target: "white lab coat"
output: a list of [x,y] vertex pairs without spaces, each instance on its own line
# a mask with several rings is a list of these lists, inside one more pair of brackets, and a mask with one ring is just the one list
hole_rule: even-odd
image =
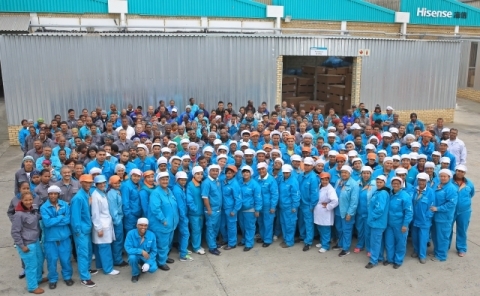
[[[335,190],[331,184],[327,184],[329,186],[321,187],[319,191],[319,199],[317,204],[314,209],[314,222],[316,225],[327,226],[332,226],[334,223],[334,210],[338,205],[338,197]],[[322,203],[327,203],[326,208],[323,208]]]
[[[109,209],[108,200],[106,194],[95,189],[91,196],[92,200],[91,206],[93,230],[92,231],[92,242],[95,244],[108,244],[112,243],[115,237],[112,218],[110,214]],[[101,230],[103,230],[103,236],[99,238],[98,233]]]

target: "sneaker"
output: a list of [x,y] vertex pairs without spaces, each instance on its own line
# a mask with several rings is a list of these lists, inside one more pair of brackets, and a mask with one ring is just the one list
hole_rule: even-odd
[[325,248],[320,248],[319,251],[319,253],[324,253],[328,251],[329,250],[323,249]]
[[56,289],[57,285],[57,283],[55,282],[50,282],[49,285],[49,289]]
[[188,255],[192,254],[192,251],[191,251],[187,249],[187,254],[190,254]]
[[360,253],[361,251],[361,249],[359,248],[355,248],[354,251],[354,253]]
[[217,249],[210,249],[209,252],[210,253],[214,255],[219,256],[221,255],[220,251]]
[[113,266],[124,267],[130,265],[126,262],[124,261],[120,262],[122,263],[116,264]]
[[182,262],[190,262],[195,260],[189,255],[186,255],[185,257],[178,259]]
[[303,248],[303,251],[308,251],[310,249],[310,245],[306,244],[305,244]]
[[83,280],[82,279],[81,284],[87,287],[92,288],[96,286],[96,285],[93,281],[89,280]]
[[25,271],[26,270],[22,269],[18,276],[19,279],[21,279],[25,278]]
[[459,252],[458,255],[460,257],[464,257],[465,255],[465,253],[461,252]]
[[414,258],[418,258],[418,254],[414,252],[414,253],[411,254],[411,257]]
[[117,270],[113,269],[110,273],[107,274],[109,275],[118,275],[120,272]]
[[432,261],[436,262],[440,262],[440,260],[436,257],[432,257],[431,260]]
[[41,288],[37,287],[35,290],[31,291],[29,291],[29,293],[38,294],[43,294],[44,292],[45,291]]
[[205,255],[205,250],[202,248],[199,249],[195,252],[200,255]]
[[419,262],[422,264],[426,264],[426,259],[419,259]]
[[341,250],[341,247],[339,245],[336,245],[332,248],[334,251]]
[[341,257],[351,254],[350,253],[349,251],[342,250],[339,254],[338,256]]
[[89,271],[90,275],[94,275],[98,274],[98,270],[96,269],[90,269]]
[[316,244],[317,249],[318,248],[321,248],[322,246],[322,244],[318,243],[320,244]]
[[135,283],[138,282],[139,276],[138,275],[136,276],[132,276],[131,281],[133,282],[131,283]]
[[396,269],[397,269],[402,265],[397,264],[393,264],[393,268]]
[[367,269],[371,269],[376,266],[374,265],[373,264],[369,262],[365,267]]
[[278,240],[278,236],[274,235],[273,237],[273,241],[277,241]]
[[74,283],[75,282],[71,279],[67,280],[65,280],[65,284],[68,286],[72,286]]
[[388,266],[390,263],[391,262],[385,261],[383,263],[384,266]]

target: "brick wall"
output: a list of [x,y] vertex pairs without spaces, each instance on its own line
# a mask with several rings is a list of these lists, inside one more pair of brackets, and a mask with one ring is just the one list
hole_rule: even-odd
[[358,105],[360,102],[360,97],[361,79],[362,61],[362,57],[357,57],[355,58],[354,59],[352,72],[352,96],[351,100],[352,104],[354,104]]
[[23,127],[20,125],[18,126],[8,126],[8,132],[9,140],[9,144],[13,146],[19,146],[20,144],[18,141],[18,134],[19,130]]
[[476,90],[472,88],[464,88],[462,89],[457,89],[457,97],[467,99],[478,102],[480,102],[480,90]]
[[407,123],[411,120],[409,119],[410,113],[416,113],[418,117],[423,123],[428,124],[436,123],[436,120],[441,117],[447,123],[453,122],[454,118],[454,114],[455,108],[449,109],[443,109],[421,110],[395,110],[394,113],[398,113],[400,117],[399,120],[403,123]]
[[278,58],[277,56],[277,81],[276,98],[276,102],[277,104],[281,104],[282,98],[282,81],[283,73],[282,75],[283,69],[283,56],[279,56]]

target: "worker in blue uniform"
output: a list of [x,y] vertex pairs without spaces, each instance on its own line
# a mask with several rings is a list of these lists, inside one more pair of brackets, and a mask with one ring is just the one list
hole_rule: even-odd
[[[138,282],[141,272],[145,272],[154,273],[158,268],[156,263],[157,251],[156,239],[155,234],[148,229],[148,224],[149,222],[147,218],[139,218],[137,221],[137,228],[130,231],[127,235],[125,241],[125,248],[128,258],[128,262],[131,268],[132,279],[130,280],[134,283]],[[140,264],[142,268],[139,268]]]
[[155,170],[157,166],[156,165],[156,160],[153,158],[148,156],[149,154],[149,150],[147,146],[143,144],[138,144],[136,148],[137,152],[137,156],[134,160],[133,162],[137,168],[141,170],[142,172],[143,173],[150,170]]
[[262,247],[268,247],[273,241],[273,235],[274,221],[276,214],[276,209],[278,202],[279,195],[278,188],[278,184],[274,177],[273,177],[267,172],[268,166],[265,162],[262,162],[257,165],[257,169],[259,174],[258,180],[258,184],[260,185],[263,203],[262,210],[258,219],[260,237],[257,241],[262,243]]
[[107,197],[109,209],[109,212],[112,218],[114,231],[115,235],[115,240],[111,243],[112,254],[114,266],[118,266],[123,267],[129,264],[123,260],[122,256],[124,241],[123,216],[124,218],[123,211],[122,199],[120,191],[121,181],[120,177],[116,175],[109,177],[109,188],[107,193]]
[[238,246],[245,246],[243,251],[248,251],[252,249],[254,245],[254,239],[256,228],[256,222],[263,205],[260,187],[256,181],[252,179],[253,174],[253,170],[250,166],[246,165],[241,168],[243,180],[241,184],[240,184],[242,196],[242,204],[241,211],[239,214],[239,222],[242,233],[242,239]]
[[149,207],[149,202],[150,196],[153,191],[156,187],[155,182],[155,172],[152,170],[148,170],[144,172],[143,173],[143,181],[139,181],[141,182],[139,193],[140,203],[142,210],[142,214],[143,216],[148,217]]
[[188,216],[190,228],[190,235],[193,252],[201,255],[205,255],[205,250],[201,246],[201,242],[204,223],[204,207],[203,200],[201,194],[201,184],[203,180],[203,168],[199,166],[192,167],[192,180],[187,184],[187,188],[186,192],[187,196],[187,200],[191,200],[193,203],[187,203],[188,209]]
[[279,184],[279,196],[280,220],[284,241],[280,244],[282,248],[288,248],[294,246],[294,238],[297,219],[297,211],[300,204],[300,191],[297,178],[292,175],[293,167],[288,164],[282,166],[283,180]]
[[448,249],[450,242],[449,240],[452,229],[452,225],[454,220],[454,216],[458,199],[458,194],[457,190],[451,181],[452,175],[451,171],[448,169],[443,169],[439,171],[440,183],[435,190],[435,206],[431,206],[431,210],[435,212],[433,220],[434,220],[432,231],[432,237],[434,245],[434,257],[431,258],[432,261],[446,261],[447,257]]
[[[467,250],[467,232],[470,220],[472,210],[471,205],[472,201],[471,200],[475,194],[475,188],[473,183],[465,177],[467,170],[466,166],[462,164],[456,166],[456,171],[452,181],[453,184],[457,190],[458,194],[458,200],[455,213],[454,220],[456,224],[456,249],[459,257],[464,257]],[[450,244],[453,236],[453,226],[450,238]]]
[[406,247],[409,225],[413,218],[412,199],[410,195],[402,188],[403,182],[402,178],[394,177],[391,182],[391,186],[392,188],[389,200],[389,207],[387,228],[385,232],[385,246],[387,258],[384,262],[384,265],[393,264],[393,269],[398,269],[403,263],[406,251]]
[[81,185],[81,188],[72,199],[70,203],[71,215],[71,220],[70,222],[72,233],[75,243],[77,258],[78,272],[82,284],[88,287],[93,287],[96,285],[91,279],[90,267],[92,258],[92,237],[91,233],[92,229],[91,213],[89,204],[90,194],[89,194],[93,181],[92,175],[85,174],[80,177],[79,181]]
[[123,209],[124,217],[123,221],[124,225],[124,233],[127,233],[131,230],[136,228],[136,222],[142,215],[142,211],[139,192],[140,188],[140,182],[142,175],[141,170],[136,168],[130,171],[130,178],[122,183],[120,190],[123,202]]
[[73,272],[70,259],[71,255],[71,242],[70,237],[71,233],[70,226],[70,209],[68,204],[64,201],[58,199],[62,189],[55,185],[48,187],[48,200],[41,206],[40,211],[42,218],[44,229],[44,246],[47,262],[49,286],[50,289],[55,289],[58,281],[57,264],[59,260],[62,270],[62,276],[67,286],[73,286],[72,276]]
[[172,191],[172,192],[176,199],[177,203],[179,216],[179,220],[178,225],[176,229],[176,237],[178,238],[179,248],[179,260],[183,262],[193,261],[194,259],[190,256],[187,248],[189,240],[190,234],[188,226],[188,212],[187,203],[192,202],[187,200],[186,190],[186,186],[188,177],[186,173],[182,171],[176,173],[175,177],[176,183]]
[[220,171],[220,166],[216,165],[210,165],[208,168],[208,175],[202,183],[201,186],[201,195],[204,203],[205,211],[206,235],[208,247],[210,253],[217,256],[221,254],[217,247],[216,239],[219,231],[221,219],[220,215],[222,208],[222,194],[220,181],[218,179]]
[[388,211],[388,202],[390,193],[390,189],[386,187],[387,177],[383,175],[376,176],[376,189],[372,196],[368,205],[368,215],[367,222],[370,229],[370,238],[366,238],[370,240],[369,248],[370,246],[370,261],[365,267],[368,269],[375,267],[378,263],[380,255],[383,251],[382,244],[384,231],[387,227]]
[[339,236],[339,244],[332,249],[337,250],[341,250],[338,257],[342,257],[350,254],[350,249],[352,236],[352,232],[355,221],[355,216],[358,204],[359,188],[358,183],[351,178],[352,167],[344,165],[341,169],[341,179],[337,181],[335,188],[339,199],[339,210],[341,221],[341,232]]
[[314,230],[313,215],[313,211],[318,202],[319,187],[320,183],[319,177],[315,174],[313,170],[315,162],[312,157],[306,157],[304,160],[304,173],[300,177],[301,199],[298,217],[299,221],[298,222],[300,237],[304,242],[303,251],[308,251],[313,243]]
[[361,170],[361,180],[359,180],[359,198],[357,207],[357,211],[355,219],[355,225],[357,233],[357,243],[354,249],[354,253],[359,253],[365,248],[368,256],[370,253],[370,228],[367,221],[369,205],[369,201],[376,189],[376,183],[372,176],[373,171],[371,167],[367,166],[363,166]]
[[413,258],[418,258],[421,264],[426,264],[427,248],[427,244],[430,238],[430,230],[434,213],[431,211],[430,207],[435,204],[434,190],[427,186],[427,182],[430,176],[426,173],[419,173],[416,179],[418,185],[412,196],[413,214],[413,225],[411,230],[412,234],[412,242],[414,251],[411,256]]
[[149,207],[149,224],[156,237],[157,247],[157,264],[160,269],[166,271],[171,270],[167,264],[168,263],[174,263],[174,260],[168,257],[173,239],[174,231],[179,222],[179,213],[176,199],[172,192],[168,187],[169,183],[169,172],[160,172],[157,176],[156,181],[159,186],[154,190],[150,196]]
[[228,165],[225,172],[226,178],[222,184],[223,207],[223,211],[222,215],[225,215],[227,237],[223,239],[228,243],[223,249],[226,250],[230,250],[236,248],[237,242],[237,228],[238,212],[242,206],[242,198],[241,189],[235,177],[238,171],[235,165]]
[[105,175],[107,179],[108,178],[114,174],[114,165],[110,162],[106,160],[106,152],[103,148],[99,148],[96,154],[96,159],[88,163],[86,167],[85,171],[88,172],[93,168],[97,168],[101,169],[101,174]]

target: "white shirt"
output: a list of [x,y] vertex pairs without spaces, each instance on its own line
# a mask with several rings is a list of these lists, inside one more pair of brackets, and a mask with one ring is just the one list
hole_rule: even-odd
[[467,152],[466,147],[463,141],[457,138],[458,139],[452,140],[447,140],[448,144],[448,151],[454,155],[456,159],[456,165],[462,164],[466,165]]
[[[129,126],[128,126],[126,130],[126,131],[127,139],[129,139],[129,140],[135,135],[135,131],[133,127]],[[122,126],[121,126],[116,129],[117,133],[118,132],[122,130],[125,130]]]
[[[338,197],[335,190],[331,184],[327,184],[329,186],[321,187],[319,191],[319,199],[317,204],[314,209],[314,223],[318,225],[329,226],[333,225],[334,221],[334,210],[338,205]],[[326,208],[323,208],[322,203],[327,203]]]

